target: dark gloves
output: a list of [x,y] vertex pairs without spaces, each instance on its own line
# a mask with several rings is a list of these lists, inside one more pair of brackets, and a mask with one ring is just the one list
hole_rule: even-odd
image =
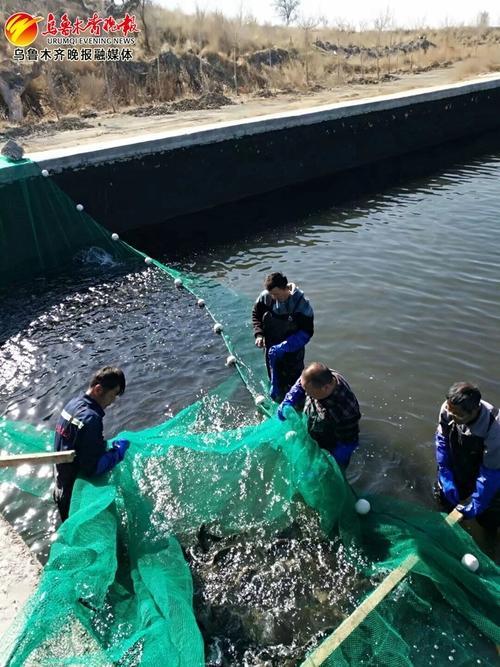
[[128,440],[117,440],[112,443],[112,448],[105,452],[100,458],[96,467],[96,475],[101,475],[111,471],[119,462],[123,461],[126,452],[130,444]]
[[335,446],[331,451],[331,453],[340,467],[345,468],[348,466],[352,455],[355,450],[359,445],[359,441],[349,442],[349,443],[338,441]]
[[283,421],[286,419],[286,407],[293,407],[299,403],[303,400],[305,396],[305,392],[299,379],[292,387],[288,392],[282,402],[278,408],[277,413],[278,418]]
[[450,470],[444,467],[440,467],[438,474],[438,481],[443,494],[448,502],[453,505],[457,505],[459,498],[458,491],[455,485],[453,475]]
[[126,452],[130,445],[129,441],[125,439],[120,439],[112,442],[112,448],[117,450],[119,453],[119,462],[123,461]]
[[480,474],[476,481],[476,487],[468,505],[457,505],[457,509],[462,513],[465,518],[472,518],[484,512],[489,506],[493,499],[500,490],[500,470],[488,468],[480,466]]
[[268,353],[270,361],[272,362],[277,358],[283,357],[285,353],[296,352],[305,346],[310,339],[312,337],[304,331],[300,330],[299,331],[289,336],[286,340],[279,344],[273,346],[269,349]]

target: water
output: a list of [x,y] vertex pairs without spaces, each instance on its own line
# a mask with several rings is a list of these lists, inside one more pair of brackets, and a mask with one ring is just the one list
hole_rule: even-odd
[[352,482],[371,492],[393,494],[431,506],[430,491],[435,471],[433,439],[439,408],[451,383],[462,379],[478,383],[486,400],[500,405],[500,361],[496,351],[500,312],[498,289],[500,284],[499,153],[482,156],[449,169],[431,178],[421,179],[349,205],[315,208],[315,197],[281,203],[289,218],[284,222],[273,222],[273,210],[260,212],[260,226],[254,231],[242,221],[239,238],[232,238],[209,253],[183,259],[192,270],[228,284],[234,290],[255,298],[268,271],[281,270],[303,289],[315,308],[315,334],[307,348],[307,360],[321,360],[345,374],[362,406],[361,446],[348,472]]
[[[208,251],[169,248],[168,239],[143,248],[168,263],[217,280],[252,299],[257,295],[267,272],[281,270],[304,290],[314,306],[316,333],[308,346],[307,359],[323,361],[346,375],[362,406],[361,445],[350,466],[349,477],[359,490],[393,495],[432,507],[430,491],[435,471],[433,436],[439,407],[450,384],[463,379],[478,383],[486,399],[500,406],[500,363],[496,350],[500,311],[497,295],[500,282],[499,152],[467,161],[428,179],[421,179],[347,205],[324,205],[329,195],[322,192],[321,206],[302,192],[296,210],[285,200],[280,210],[263,207],[254,226],[242,215],[232,235],[213,244]],[[226,350],[211,330],[211,320],[184,291],[175,291],[163,275],[136,265],[108,266],[82,270],[71,278],[43,282],[1,295],[0,352],[0,415],[53,427],[63,403],[82,388],[93,370],[106,363],[118,363],[125,369],[129,387],[105,417],[106,436],[125,428],[142,429],[164,420],[231,375],[224,365]],[[34,505],[12,490],[3,491],[0,507],[43,560],[56,524],[50,504]],[[250,410],[250,398],[241,397],[241,405]]]
[[[104,425],[104,436],[111,437],[122,429],[138,430],[163,422],[228,377],[230,373],[225,367],[226,351],[219,338],[211,332],[212,321],[205,310],[200,310],[186,293],[171,288],[173,283],[157,272],[130,265],[111,266],[106,261],[103,267],[81,270],[74,276],[48,281],[40,280],[35,284],[3,295],[1,305],[2,318],[0,326],[0,414],[12,420],[20,420],[53,428],[65,402],[85,389],[93,372],[104,365],[120,365],[126,371],[127,391],[108,409]],[[46,559],[56,525],[56,513],[50,501],[41,504],[33,498],[27,499],[14,490],[3,487],[0,491],[0,510],[15,526],[42,561]],[[51,467],[45,466],[38,471],[46,477],[48,488],[52,476]]]

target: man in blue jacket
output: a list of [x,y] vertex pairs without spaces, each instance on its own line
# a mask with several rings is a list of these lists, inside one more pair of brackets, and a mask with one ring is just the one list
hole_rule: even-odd
[[359,404],[355,395],[344,377],[338,372],[319,362],[312,362],[302,373],[300,377],[285,397],[276,412],[281,420],[286,420],[286,410],[292,408],[301,409],[304,404],[304,412],[307,417],[308,432],[321,448],[326,450],[333,456],[340,467],[345,470],[349,464],[352,455],[359,444],[359,423],[361,416]]
[[447,511],[456,506],[465,518],[475,518],[485,529],[495,531],[500,525],[500,425],[499,410],[489,403],[483,400],[479,389],[470,383],[458,382],[450,388],[446,400],[441,407],[435,440],[438,475],[436,490],[442,503]]
[[91,478],[108,472],[123,459],[129,443],[126,439],[113,442],[112,447],[107,450],[107,444],[103,436],[103,419],[105,411],[125,390],[125,377],[122,369],[106,366],[95,373],[86,392],[70,400],[63,409],[56,425],[54,447],[56,451],[76,450],[75,459],[69,463],[57,464],[54,468],[55,484],[54,499],[58,507],[62,522],[68,517],[73,487],[77,477]]
[[256,346],[265,349],[267,370],[271,383],[270,397],[276,401],[281,401],[300,375],[304,367],[305,346],[314,333],[314,318],[313,309],[301,290],[294,283],[288,283],[287,277],[278,271],[268,275],[264,282],[264,290],[257,299],[252,309],[252,320]]

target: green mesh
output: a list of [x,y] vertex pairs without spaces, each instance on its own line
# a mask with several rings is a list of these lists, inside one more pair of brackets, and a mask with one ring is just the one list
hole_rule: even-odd
[[[203,640],[193,612],[193,582],[180,545],[194,536],[200,525],[216,523],[222,533],[229,535],[258,528],[272,535],[293,522],[299,503],[317,512],[324,535],[337,536],[366,583],[359,594],[358,605],[388,573],[415,553],[420,559],[409,574],[326,659],[327,666],[368,665],[390,667],[417,665],[496,665],[496,644],[500,644],[499,615],[500,572],[459,526],[447,526],[442,515],[385,497],[370,498],[373,511],[362,517],[353,510],[356,497],[335,462],[309,438],[303,417],[290,413],[285,423],[276,419],[271,401],[257,402],[266,418],[258,420],[254,413],[246,416],[243,426],[230,401],[242,380],[256,399],[268,390],[260,352],[255,349],[249,330],[240,324],[249,318],[248,303],[224,287],[191,275],[184,275],[153,260],[150,270],[165,271],[166,286],[174,288],[171,279],[179,279],[195,298],[203,298],[212,318],[223,325],[222,339],[237,361],[238,374],[167,422],[141,431],[116,434],[132,441],[126,459],[106,480],[80,481],[75,485],[69,519],[61,526],[37,590],[1,642],[0,657],[4,665],[127,665],[197,667],[205,664]],[[118,258],[143,255],[123,242],[110,242],[110,233],[76,210],[74,203],[32,164],[24,161],[13,184],[17,199],[2,215],[2,230],[11,230],[14,210],[25,232],[25,242],[37,260],[37,270],[56,266],[54,251],[46,241],[55,234],[71,256],[76,250],[96,243]],[[52,448],[52,432],[4,419],[0,424],[0,448],[8,453],[39,452]],[[48,494],[47,482],[22,470],[0,469],[0,479],[38,497]],[[476,573],[466,570],[460,561],[464,553],[475,553],[481,565]],[[11,244],[7,267],[21,270]],[[50,221],[39,210],[41,201],[52,209]]]
[[113,254],[120,259],[127,255],[126,249],[121,246],[114,246],[109,233],[99,225],[84,211],[77,211],[76,205],[54,182],[50,177],[44,178],[38,166],[30,161],[24,160],[19,163],[0,157],[0,287],[8,283],[57,272],[70,267],[77,252],[82,249],[97,246]]

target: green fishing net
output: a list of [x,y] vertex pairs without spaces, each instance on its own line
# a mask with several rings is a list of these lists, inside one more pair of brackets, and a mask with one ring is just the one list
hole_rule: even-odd
[[[203,299],[235,363],[235,376],[166,422],[141,431],[116,434],[132,442],[125,461],[104,479],[76,481],[69,518],[60,528],[37,589],[1,642],[0,657],[3,665],[95,665],[191,667],[207,664],[247,664],[240,658],[227,662],[208,656],[193,604],[193,579],[185,547],[200,541],[200,526],[208,526],[222,541],[234,535],[283,535],[303,516],[309,524],[316,520],[322,535],[340,550],[360,585],[353,589],[351,609],[339,615],[341,621],[350,615],[390,572],[417,555],[410,573],[324,658],[327,665],[494,665],[500,640],[499,615],[500,571],[460,526],[446,525],[443,515],[388,498],[370,497],[371,512],[360,517],[355,510],[356,496],[333,459],[309,438],[304,418],[291,410],[283,423],[274,416],[274,406],[266,397],[267,383],[260,354],[242,323],[249,319],[248,303],[226,288],[205,279],[180,273],[153,260],[149,266],[165,273],[165,288],[187,290],[196,299]],[[66,249],[69,260],[78,249],[97,245],[118,258],[138,257],[142,254],[121,241],[111,241],[111,234],[93,221],[31,163],[22,162],[15,182],[0,181],[0,187],[12,193],[1,213],[3,279],[18,275],[29,262],[34,272],[57,269],[56,244]],[[3,419],[0,423],[0,450],[9,454],[49,451],[54,437],[49,430]],[[25,493],[43,497],[49,492],[47,480],[12,468],[0,469],[0,482],[14,484]],[[321,664],[312,652],[335,627],[328,631],[318,632],[293,660],[269,659],[268,665]],[[254,398],[257,409],[243,422],[231,402],[243,381]],[[301,566],[305,586],[315,560],[325,553],[312,549],[309,561]],[[476,573],[466,569],[460,561],[465,553],[474,553],[480,562]],[[14,252],[22,242],[14,229],[19,224],[28,251]],[[331,590],[314,592],[328,606]],[[298,595],[293,600],[297,608],[308,603]]]

